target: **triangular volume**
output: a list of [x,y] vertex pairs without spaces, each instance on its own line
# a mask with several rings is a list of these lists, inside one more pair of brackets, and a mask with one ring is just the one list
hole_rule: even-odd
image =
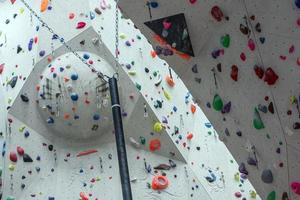
[[158,35],[162,38],[170,45],[176,49],[178,51],[187,54],[191,56],[194,56],[194,54],[189,34],[187,26],[185,17],[183,13],[175,15],[174,15],[151,21],[145,22],[146,27],[147,26]]

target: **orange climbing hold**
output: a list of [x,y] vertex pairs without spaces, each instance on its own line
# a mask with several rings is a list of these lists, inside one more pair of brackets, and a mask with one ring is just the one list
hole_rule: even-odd
[[42,0],[41,3],[40,11],[43,12],[47,10],[49,2],[49,0]]
[[157,56],[156,52],[152,50],[151,53],[152,58],[155,58]]
[[78,153],[80,154],[77,154],[77,157],[79,157],[92,154],[95,153],[99,152],[98,151],[94,149],[89,150]]
[[81,200],[88,200],[88,198],[84,192],[80,192],[80,194]]
[[151,152],[152,150],[152,152],[160,149],[161,145],[161,143],[159,139],[154,139],[149,142],[149,148]]
[[171,87],[174,87],[175,86],[175,82],[174,82],[173,78],[172,78],[168,75],[166,76],[166,80],[167,84]]
[[154,177],[153,176],[152,183],[152,189],[155,190],[162,190],[167,188],[169,184],[169,181],[166,176],[159,175]]
[[193,104],[191,104],[191,112],[194,114],[196,111],[197,107]]
[[188,140],[192,140],[193,136],[193,133],[188,133],[187,138]]

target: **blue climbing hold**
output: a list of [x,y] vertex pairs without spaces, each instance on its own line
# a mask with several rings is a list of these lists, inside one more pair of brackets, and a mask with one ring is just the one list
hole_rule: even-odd
[[71,75],[71,79],[74,81],[78,79],[78,75],[79,74],[75,73]]
[[90,12],[90,18],[92,21],[95,17],[95,13],[94,12]]
[[33,44],[34,40],[31,38],[28,45],[28,50],[31,51],[32,49]]
[[295,4],[300,10],[300,0],[295,0]]
[[51,117],[50,116],[47,120],[47,123],[50,124],[54,124],[54,119]]
[[100,119],[100,115],[98,114],[94,114],[93,119],[94,120],[96,121]]
[[77,101],[79,98],[78,94],[76,93],[72,93],[71,96],[72,101]]
[[87,54],[85,54],[84,53],[83,58],[87,60],[88,59],[91,57]]
[[30,136],[30,134],[27,130],[24,134],[25,138],[26,138]]
[[157,4],[159,3],[153,0],[149,1],[151,2],[147,2],[148,7],[150,4],[151,8],[157,8],[159,4]]
[[39,52],[40,57],[43,57],[44,56],[46,52],[43,50]]

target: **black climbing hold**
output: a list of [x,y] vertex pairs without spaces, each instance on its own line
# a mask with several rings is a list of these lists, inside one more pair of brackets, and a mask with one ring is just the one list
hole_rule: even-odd
[[276,153],[280,154],[281,153],[281,149],[279,147],[276,149]]
[[287,192],[283,192],[282,196],[282,200],[289,200],[288,193]]
[[19,54],[23,49],[19,46],[17,46],[17,54]]
[[48,147],[49,151],[53,151],[53,145],[49,145]]
[[225,132],[225,134],[226,136],[230,136],[230,133],[228,129],[226,127]]
[[80,45],[85,45],[85,40],[81,40],[83,41],[80,41]]
[[259,23],[257,23],[255,27],[255,30],[260,33],[262,31],[261,28],[261,24]]
[[200,84],[202,80],[201,78],[194,77],[196,78],[194,80],[198,83]]
[[[179,14],[162,18],[145,22],[146,27],[147,26],[158,35],[166,40],[166,42],[170,45],[176,44],[175,47],[176,50],[187,54],[191,56],[194,56],[194,54],[187,26],[185,17],[183,13]],[[164,23],[170,24],[167,28],[164,26]]]
[[261,178],[263,182],[269,184],[273,182],[273,175],[271,170],[269,169],[265,169],[262,173]]
[[145,68],[145,72],[148,73],[149,73],[149,69],[147,68]]
[[293,125],[293,127],[295,130],[300,129],[300,123],[299,122],[295,122]]
[[196,63],[192,68],[192,72],[194,73],[198,73],[198,67]]
[[171,168],[171,166],[166,164],[161,164],[153,168],[156,170],[170,170]]
[[219,64],[218,62],[217,67],[218,72],[222,72],[222,66],[220,62]]
[[21,94],[21,96],[20,96],[23,102],[29,102],[29,99],[26,94]]
[[32,158],[27,154],[25,153],[23,156],[23,161],[26,162],[33,162]]
[[242,136],[242,132],[240,131],[238,131],[236,132],[237,136],[241,137]]
[[273,102],[270,102],[269,106],[268,107],[269,112],[273,114],[274,114],[274,109]]

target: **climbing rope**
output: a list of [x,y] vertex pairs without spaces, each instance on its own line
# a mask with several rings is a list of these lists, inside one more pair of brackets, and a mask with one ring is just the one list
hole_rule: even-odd
[[52,34],[58,39],[59,39],[60,43],[64,46],[71,52],[79,59],[81,60],[83,64],[84,64],[92,70],[93,73],[94,71],[97,75],[102,81],[107,83],[108,81],[104,78],[109,78],[108,76],[103,74],[102,72],[98,71],[92,66],[82,57],[67,44],[64,40],[64,38],[55,33],[55,31],[43,20],[41,18],[27,3],[25,0],[20,0],[24,5],[30,12],[31,14],[37,18],[37,19],[42,25],[44,27]]

